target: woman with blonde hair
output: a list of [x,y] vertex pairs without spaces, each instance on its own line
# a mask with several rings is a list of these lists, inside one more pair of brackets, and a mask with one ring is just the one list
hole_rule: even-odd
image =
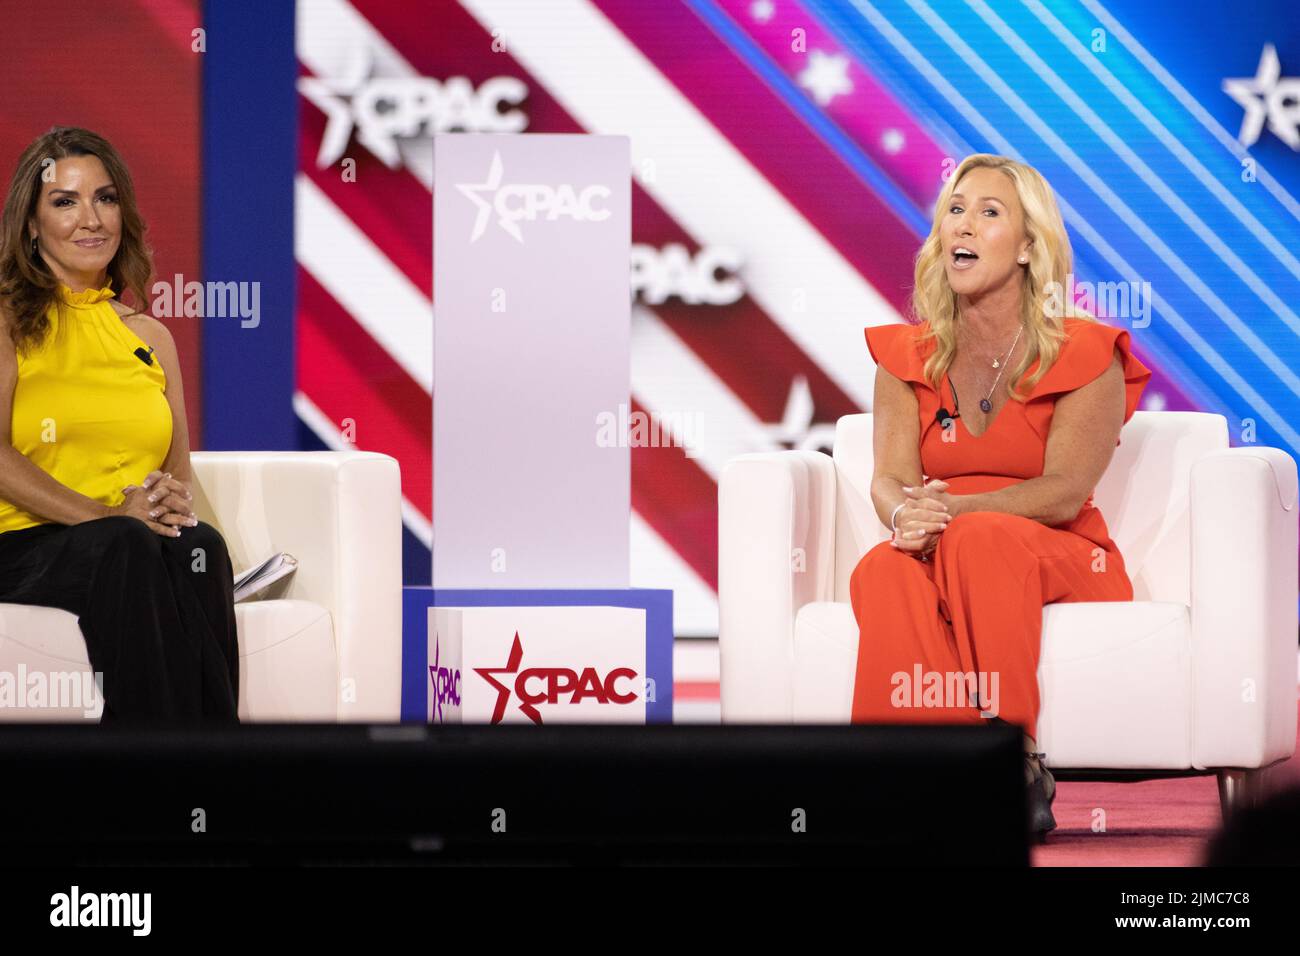
[[[913,308],[920,323],[867,328],[867,344],[875,361],[873,505],[893,537],[868,551],[851,574],[851,601],[861,630],[851,716],[855,723],[984,723],[995,719],[1023,728],[1032,832],[1040,837],[1056,826],[1050,807],[1056,785],[1037,751],[1038,677],[1042,606],[1052,602],[1133,600],[1133,590],[1122,559],[1091,496],[1152,373],[1130,353],[1128,332],[1077,313],[1068,284],[1072,271],[1070,244],[1051,189],[1036,169],[1000,156],[976,154],[963,160],[939,196],[931,231],[916,259]],[[927,694],[909,686],[917,674],[926,675]],[[930,692],[954,686],[960,695]]]
[[172,336],[159,321],[122,303],[117,294],[127,291],[146,310],[152,264],[129,170],[113,146],[89,129],[57,127],[33,141],[20,157],[0,216],[0,327],[7,333],[0,349],[0,595],[0,602],[61,608],[77,615],[92,669],[103,677],[101,723],[170,724],[237,723],[239,667],[231,562],[221,532],[193,515],[189,448],[178,357]]

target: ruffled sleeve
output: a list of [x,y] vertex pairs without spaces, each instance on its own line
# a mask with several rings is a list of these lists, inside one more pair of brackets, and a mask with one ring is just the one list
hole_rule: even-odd
[[925,358],[919,350],[918,339],[922,327],[902,324],[887,324],[868,327],[864,330],[869,351],[877,365],[884,368],[900,380],[929,385],[923,373]]
[[1067,319],[1068,340],[1063,345],[1054,364],[1035,386],[1029,396],[1030,400],[1070,392],[1094,380],[1109,367],[1117,348],[1120,354],[1125,386],[1125,409],[1123,421],[1127,423],[1137,409],[1141,395],[1152,375],[1151,371],[1132,354],[1128,330],[1098,322]]

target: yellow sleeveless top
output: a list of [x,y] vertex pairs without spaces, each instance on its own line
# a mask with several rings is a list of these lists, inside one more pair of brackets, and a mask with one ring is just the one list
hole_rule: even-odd
[[[133,352],[149,346],[130,330],[108,301],[115,296],[110,286],[74,293],[65,285],[47,314],[50,326],[41,345],[17,357],[18,376],[13,397],[11,443],[18,451],[65,486],[109,506],[122,503],[124,486],[138,483],[163,464],[171,445],[173,420],[164,392],[166,379],[156,352],[149,366]],[[50,523],[0,498],[0,533]]]

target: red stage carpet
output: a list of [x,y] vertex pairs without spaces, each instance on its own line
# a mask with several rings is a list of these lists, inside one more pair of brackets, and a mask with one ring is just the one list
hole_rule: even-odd
[[[1061,782],[1052,808],[1059,826],[1048,837],[1045,845],[1032,848],[1032,863],[1037,866],[1126,866],[1144,867],[1201,865],[1208,843],[1221,824],[1216,777],[1208,776],[1128,783]],[[1269,787],[1300,786],[1300,753],[1269,771]],[[1300,714],[1296,726],[1300,733]]]
[[[1216,776],[1202,776],[1130,783],[1060,782],[1053,809],[1058,825],[1043,846],[1032,847],[1032,863],[1037,866],[1144,867],[1201,865],[1209,842],[1222,824]],[[677,640],[674,646],[674,722],[720,722],[717,641]],[[1300,754],[1269,771],[1269,788],[1300,787]],[[1300,712],[1296,731],[1300,735]]]

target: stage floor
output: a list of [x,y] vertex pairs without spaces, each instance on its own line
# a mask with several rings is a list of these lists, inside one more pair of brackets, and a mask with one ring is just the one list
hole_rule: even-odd
[[[1052,808],[1058,824],[1045,845],[1031,848],[1034,866],[1199,866],[1208,843],[1221,824],[1216,777],[1205,776],[1126,783],[1088,782],[1061,782]],[[718,647],[716,639],[678,639],[674,645],[674,723],[718,723],[721,719]],[[1270,786],[1300,786],[1300,751],[1290,761],[1270,770]],[[1105,808],[1107,830],[1095,833],[1092,828],[1095,808]],[[1296,679],[1300,680],[1300,658],[1298,654]],[[1296,731],[1300,735],[1300,711]]]

